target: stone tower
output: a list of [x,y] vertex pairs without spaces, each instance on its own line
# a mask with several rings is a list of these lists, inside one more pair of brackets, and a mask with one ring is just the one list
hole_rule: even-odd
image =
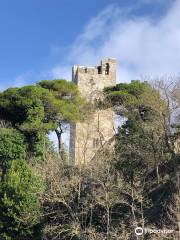
[[[78,123],[71,125],[70,130],[70,164],[74,165],[81,164],[86,164],[91,161],[100,148],[110,139],[114,136],[115,131],[114,124],[115,123],[114,114],[110,108],[106,110],[97,110],[89,119],[82,123]],[[106,59],[102,60],[100,65],[95,67],[74,66],[72,70],[72,81],[77,84],[79,89],[81,93],[85,98],[93,103],[95,99],[99,99],[102,98],[102,91],[105,87],[112,86],[116,84],[116,59]]]

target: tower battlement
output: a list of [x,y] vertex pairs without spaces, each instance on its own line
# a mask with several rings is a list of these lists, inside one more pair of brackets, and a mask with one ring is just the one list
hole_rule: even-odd
[[114,67],[116,67],[116,59],[106,59],[102,60],[100,65],[98,66],[92,67],[82,66],[74,65],[73,67],[72,74],[73,72],[72,79],[74,81],[75,81],[78,73],[88,74],[93,75],[97,75],[101,74],[104,75],[108,75],[114,73]]
[[102,60],[100,65],[98,66],[93,67],[81,66],[73,66],[72,71],[72,81],[77,84],[80,91],[82,95],[88,98],[89,95],[92,95],[92,92],[96,90],[97,91],[101,91],[106,87],[110,86],[115,85],[116,81],[116,59],[111,58],[113,59],[106,59]]

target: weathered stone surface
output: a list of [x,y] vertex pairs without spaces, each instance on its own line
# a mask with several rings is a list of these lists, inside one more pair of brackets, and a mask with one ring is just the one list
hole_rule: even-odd
[[[99,149],[110,139],[114,136],[115,131],[114,122],[115,124],[114,113],[110,108],[106,110],[98,110],[93,114],[89,116],[89,119],[82,123],[78,123],[71,126],[70,131],[70,163],[74,165],[79,164],[86,164],[91,161]],[[74,66],[72,70],[72,81],[76,83],[82,95],[92,102],[96,99],[101,98],[102,94],[102,90],[106,87],[111,86],[116,84],[116,59],[106,59],[101,61],[101,65],[96,67]]]
[[174,150],[176,154],[180,154],[180,139],[177,139],[174,144]]

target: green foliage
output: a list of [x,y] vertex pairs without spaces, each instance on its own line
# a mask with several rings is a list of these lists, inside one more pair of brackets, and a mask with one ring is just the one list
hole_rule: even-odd
[[81,97],[77,87],[74,83],[63,80],[54,80],[52,81],[48,80],[44,80],[38,83],[38,85],[42,87],[49,91],[49,95],[45,100],[44,98],[45,117],[48,122],[53,122],[55,126],[55,131],[58,139],[59,153],[60,157],[62,152],[61,149],[61,138],[63,130],[62,129],[63,124],[69,123],[73,123],[84,119],[86,116],[86,114],[90,112],[90,108],[89,104],[86,103],[85,99]]
[[141,82],[138,80],[132,80],[131,83],[120,83],[115,85],[117,86],[109,87],[105,88],[105,92],[109,93],[110,92],[114,91],[118,92],[119,91],[123,92],[123,91],[128,93],[136,97],[137,97],[142,94],[145,90],[146,89],[150,87],[151,86],[147,83],[149,82]]
[[147,82],[141,82],[137,80],[135,81],[131,81],[131,83],[122,83],[115,85],[117,86],[105,88],[105,90],[106,102],[110,102],[111,106],[115,108],[117,114],[128,118],[132,115],[144,121],[148,121],[151,122],[159,118],[162,113],[166,116],[168,115],[167,108],[167,102],[161,97],[160,93],[157,89],[153,87]]
[[25,136],[29,146],[28,148],[31,153],[30,155],[31,157],[32,153],[39,158],[41,151],[42,155],[42,159],[44,158],[43,154],[44,148],[45,135],[54,130],[58,131],[59,128],[65,121],[66,123],[75,122],[82,119],[87,105],[85,100],[80,96],[77,86],[73,83],[65,80],[44,80],[35,85],[26,86],[21,88],[10,88],[0,94],[0,120],[6,120],[12,123],[13,127],[21,131]]
[[18,130],[11,129],[7,129],[3,128],[5,129],[0,129],[0,158],[1,160],[6,159],[10,160],[19,159],[25,159],[26,153],[26,145],[24,135],[17,131]]
[[3,181],[0,186],[0,213],[1,211],[0,220],[0,238],[3,239],[13,240],[28,239],[39,239],[34,237],[39,233],[34,232],[37,227],[39,221],[40,215],[40,204],[37,197],[43,190],[43,184],[40,178],[34,175],[25,160],[20,160],[15,160],[11,161],[8,171]]
[[[1,128],[0,131],[0,161],[1,165],[0,196],[0,239],[6,239],[10,240],[19,239],[32,239],[32,235],[34,231],[38,231],[38,225],[40,210],[40,204],[38,200],[38,194],[42,191],[43,187],[42,182],[39,177],[35,176],[26,162],[27,150],[27,146],[24,135],[18,131],[14,129],[5,129]],[[38,232],[35,233],[38,235]]]
[[47,89],[54,92],[57,98],[67,97],[68,96],[73,97],[80,93],[79,92],[77,87],[74,83],[64,80],[65,79],[60,80],[56,79],[58,80],[43,80],[38,83],[42,88]]
[[27,86],[20,88],[11,88],[7,90],[0,94],[0,119],[8,120],[13,123],[14,126],[23,131],[32,132],[43,130],[43,131],[54,130],[57,126],[57,121],[62,121],[73,122],[80,119],[82,114],[82,110],[86,102],[80,95],[76,85],[74,83],[63,80],[45,80],[40,82],[35,86]]
[[42,130],[46,129],[46,124],[43,123],[44,115],[44,108],[42,104],[37,102],[32,105],[32,106],[28,108],[26,114],[27,112],[27,117],[25,121],[21,124],[20,129],[24,131],[31,132],[36,132],[39,130],[37,129]]
[[44,80],[38,83],[42,88],[48,89],[50,94],[49,94],[47,100],[46,98],[45,103],[46,117],[50,120],[54,121],[59,124],[59,123],[64,121],[67,122],[74,122],[81,119],[83,114],[82,109],[85,107],[86,103],[85,99],[81,97],[77,87],[74,83],[66,81],[67,80]]
[[[143,221],[146,225],[151,224],[160,224],[167,221],[167,216],[166,209],[174,189],[172,189],[171,175],[175,175],[176,169],[176,163],[173,164],[175,154],[173,148],[175,142],[171,144],[172,140],[177,133],[174,129],[171,132],[170,117],[173,111],[168,104],[168,100],[161,95],[161,90],[145,82],[140,82],[136,81],[128,84],[119,84],[116,86],[105,90],[107,98],[111,101],[112,106],[117,109],[117,113],[121,116],[126,117],[126,121],[124,123],[119,129],[117,135],[115,148],[116,154],[114,161],[115,167],[119,175],[123,176],[124,185],[126,188],[126,194],[132,198],[132,205],[134,209],[131,217],[134,222],[141,224]],[[153,217],[155,212],[157,217]],[[143,215],[144,219],[140,219]],[[143,207],[140,210],[139,206]],[[138,213],[141,212],[141,216]]]
[[117,138],[116,151],[117,156],[116,163],[116,168],[123,174],[126,179],[127,180],[133,182],[137,177],[142,178],[144,178],[145,174],[149,168],[151,164],[151,162],[149,162],[150,152],[151,151],[150,140],[146,134],[145,133],[141,125],[140,121],[134,118],[129,118],[126,122],[119,130],[119,131]]
[[44,132],[40,132],[35,134],[34,134],[29,137],[29,141],[31,141],[31,149],[29,149],[31,160],[34,163],[40,163],[46,159],[46,155],[50,144],[48,137]]
[[52,128],[51,123],[49,126],[45,121],[45,115],[44,111],[43,98],[45,98],[48,93],[48,91],[44,89],[39,86],[27,86],[25,87],[12,89],[12,88],[8,89],[2,93],[1,92],[0,99],[0,107],[1,113],[0,118],[6,120],[11,121],[14,126],[15,127],[22,130],[27,132],[31,131],[37,131],[47,129],[47,130]]
[[13,160],[24,159],[26,158],[26,155],[27,145],[26,145],[24,136],[16,130],[12,129],[7,129],[4,128],[0,129],[0,167],[1,175],[2,179],[7,170],[11,161]]
[[150,90],[151,89],[150,85],[146,82],[141,82],[137,80],[135,81],[131,81],[131,83],[121,83],[116,85],[116,86],[105,88],[104,92],[105,92],[107,100],[111,102],[113,106],[114,105],[122,105],[127,108],[132,108],[142,104],[142,102],[141,95],[145,92]]
[[80,95],[76,85],[64,80],[57,80],[51,81],[45,80],[34,86],[27,86],[20,88],[10,88],[0,94],[0,120],[6,121],[10,122],[13,128],[9,129],[0,129],[0,178],[0,213],[0,239],[7,240],[21,240],[40,239],[40,217],[41,207],[38,199],[44,189],[44,185],[40,177],[36,176],[27,162],[27,160],[35,166],[42,164],[41,159],[45,160],[50,149],[50,144],[47,138],[48,131],[58,130],[59,126],[64,123],[76,122],[77,120],[81,120],[85,109],[87,109],[86,101]]
[[110,88],[104,89],[113,106],[119,107],[124,110],[117,113],[121,116],[125,116],[127,119],[126,121],[119,130],[116,147],[117,156],[118,161],[117,168],[123,170],[125,176],[133,181],[134,176],[140,173],[143,178],[144,173],[157,166],[162,162],[171,159],[167,153],[167,145],[165,141],[165,135],[162,116],[167,116],[167,104],[165,100],[161,98],[159,91],[146,82],[133,81],[130,83],[122,83]]

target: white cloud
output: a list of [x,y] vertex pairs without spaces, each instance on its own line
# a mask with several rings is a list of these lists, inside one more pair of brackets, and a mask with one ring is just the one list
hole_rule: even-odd
[[16,77],[10,81],[11,80],[3,81],[0,85],[0,91],[2,91],[10,87],[21,87],[26,85],[29,84],[30,80],[31,76],[32,78],[32,73],[31,71],[27,71],[27,72],[21,74]]
[[60,66],[62,65],[58,66],[60,65],[56,66],[51,70],[51,75],[53,79],[55,79],[59,78],[64,79],[71,80],[71,66],[62,66],[64,65]]
[[119,9],[116,5],[112,5],[103,10],[89,22],[81,35],[77,37],[69,52],[66,55],[66,63],[57,65],[52,71],[52,75],[58,77],[67,76],[69,71],[71,74],[71,67],[73,64],[92,65],[98,64],[102,58],[111,57],[116,57],[118,61],[118,81],[127,81],[134,79],[141,78],[141,76],[153,76],[179,74],[180,70],[180,0],[175,0],[168,12],[158,20],[155,21],[149,17],[134,16],[131,12],[132,9]]
[[26,81],[27,75],[30,75],[26,73],[27,74],[23,74],[16,77],[14,81],[13,85],[17,87],[20,87],[26,84]]
[[[140,0],[141,3],[149,4],[154,3],[154,0]],[[156,0],[156,4],[159,2],[164,2],[169,0]]]

